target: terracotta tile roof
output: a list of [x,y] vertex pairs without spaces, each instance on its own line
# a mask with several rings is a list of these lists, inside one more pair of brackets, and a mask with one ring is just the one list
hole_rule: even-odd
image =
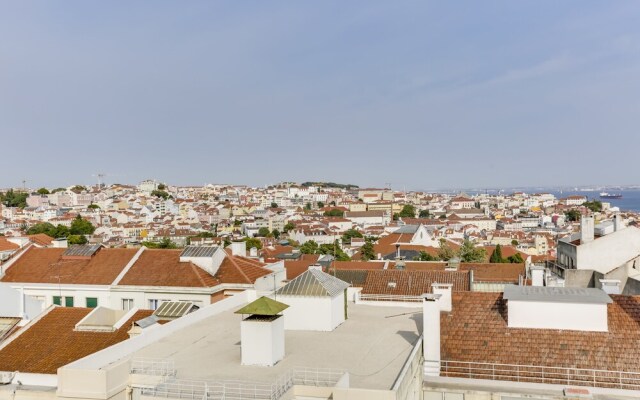
[[220,281],[199,267],[190,262],[180,262],[181,249],[147,249],[142,253],[138,259],[120,281],[117,285],[148,286],[187,287],[209,287],[218,285]]
[[309,266],[316,263],[321,256],[317,254],[302,254],[300,259],[296,260],[285,260],[284,264],[286,270],[287,280],[295,279],[299,275],[303,273],[307,270]]
[[114,332],[74,332],[75,325],[93,309],[55,307],[40,319],[27,329],[17,333],[16,338],[0,350],[0,371],[17,371],[29,373],[55,374],[58,368],[67,364],[120,342],[128,338],[128,331],[134,321],[144,318],[152,314],[151,310],[140,310],[118,330]]
[[49,246],[50,246],[54,238],[51,237],[45,234],[41,233],[42,234],[27,235],[27,236],[31,242],[38,246],[44,247]]
[[[461,263],[458,271],[473,271],[474,275],[474,281],[479,282],[509,282],[518,283],[520,275],[525,275],[525,268],[524,264],[510,263]],[[406,265],[406,270],[417,271],[444,271],[449,263],[443,262],[413,262],[409,261],[405,263]],[[395,262],[390,262],[388,269],[395,269]]]
[[384,267],[386,261],[333,261],[331,265],[331,269],[344,270],[382,270]]
[[2,237],[0,237],[0,252],[11,251],[19,250],[20,246],[7,240],[6,238]]
[[453,291],[469,291],[469,273],[461,271],[449,272],[451,271],[420,271],[398,270],[369,270],[364,284],[362,294],[408,295],[415,296],[425,293],[431,293],[431,283],[453,283]]
[[227,256],[221,265],[215,276],[223,283],[240,283],[253,284],[259,278],[273,272],[265,267],[264,269],[265,264],[255,260],[244,257],[234,256],[231,254],[231,250],[227,249]]
[[98,251],[89,259],[62,259],[62,253],[67,249],[61,248],[40,248],[32,247],[19,257],[15,263],[8,268],[1,282],[50,283],[107,285],[111,284],[135,254],[138,249],[115,249],[103,248]]
[[590,332],[559,330],[507,328],[507,304],[500,293],[465,292],[467,293],[453,293],[453,313],[441,315],[441,359],[446,360],[548,366],[640,372],[640,349],[637,345],[640,341],[640,296],[611,296],[614,302],[608,305],[608,320],[609,332]]

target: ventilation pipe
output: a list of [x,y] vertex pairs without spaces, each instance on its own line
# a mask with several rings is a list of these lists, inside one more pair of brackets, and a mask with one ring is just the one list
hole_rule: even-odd
[[432,291],[434,295],[440,295],[439,301],[440,311],[445,312],[452,312],[452,288],[453,284],[449,283],[432,283]]

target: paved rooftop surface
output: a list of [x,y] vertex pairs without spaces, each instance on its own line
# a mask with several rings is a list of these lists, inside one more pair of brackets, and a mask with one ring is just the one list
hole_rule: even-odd
[[332,332],[285,331],[285,358],[273,367],[241,366],[240,325],[242,317],[231,310],[193,324],[136,352],[132,357],[164,358],[174,360],[178,378],[193,380],[241,380],[249,382],[273,383],[277,378],[294,367],[327,368],[349,371],[351,387],[390,389],[401,370],[422,330],[422,312],[407,308],[366,306],[349,303],[349,319]]

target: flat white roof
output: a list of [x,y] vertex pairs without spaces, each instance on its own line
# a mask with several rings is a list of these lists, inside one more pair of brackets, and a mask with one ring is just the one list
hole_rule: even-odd
[[348,320],[331,332],[285,331],[285,358],[273,367],[241,366],[240,325],[243,316],[233,313],[238,307],[200,320],[169,335],[165,336],[132,354],[132,358],[160,358],[174,361],[178,379],[215,381],[230,380],[271,383],[286,372],[296,367],[327,368],[349,372],[351,388],[390,389],[410,354],[422,331],[422,311],[415,309],[348,304]]
[[582,288],[529,286],[507,285],[504,290],[504,299],[518,301],[552,302],[565,303],[596,304],[605,304],[612,303],[612,299],[603,290],[595,288]]

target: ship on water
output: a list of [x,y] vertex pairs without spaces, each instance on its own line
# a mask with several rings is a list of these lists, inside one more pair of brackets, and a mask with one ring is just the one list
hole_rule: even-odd
[[601,192],[600,194],[600,198],[605,199],[620,199],[622,198],[622,194],[617,194],[605,192]]

